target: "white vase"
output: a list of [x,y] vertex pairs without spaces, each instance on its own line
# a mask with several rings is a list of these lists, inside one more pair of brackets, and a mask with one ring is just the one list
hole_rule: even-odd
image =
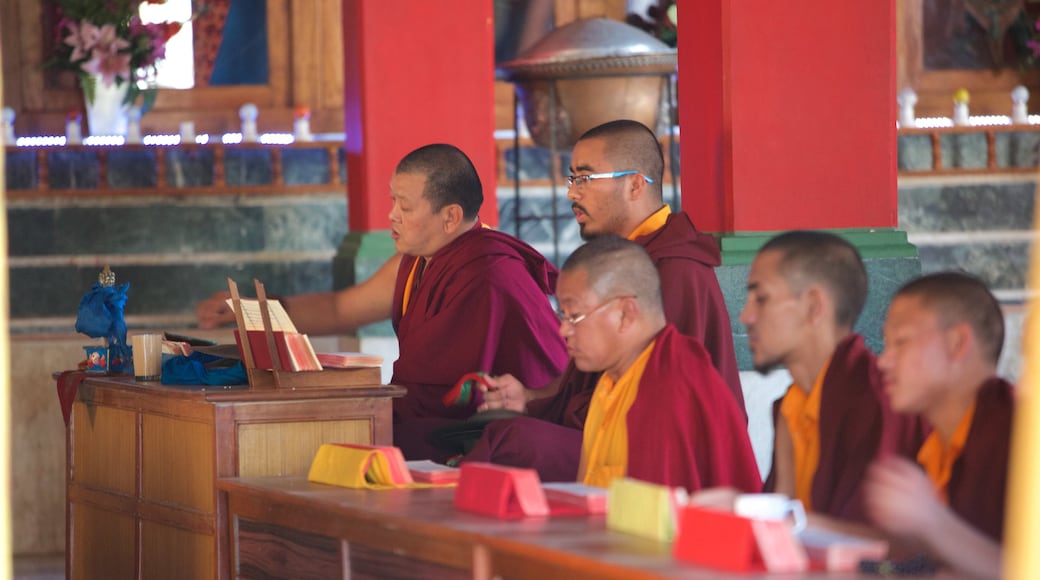
[[89,132],[93,136],[126,136],[128,131],[129,105],[125,101],[129,86],[128,81],[118,84],[106,85],[98,75],[94,84],[95,88],[93,102],[84,94]]

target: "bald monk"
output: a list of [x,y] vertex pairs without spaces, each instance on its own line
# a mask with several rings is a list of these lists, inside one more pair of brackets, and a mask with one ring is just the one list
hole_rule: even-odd
[[[547,296],[553,292],[557,270],[536,251],[516,238],[483,227],[477,215],[483,200],[481,181],[468,157],[453,145],[437,144],[420,148],[403,157],[390,180],[390,194],[393,204],[389,216],[392,236],[398,254],[364,283],[336,292],[310,294],[283,299],[300,332],[315,334],[350,331],[369,323],[391,318],[399,341],[399,359],[395,362],[392,383],[407,387],[408,395],[394,401],[394,442],[409,459],[446,459],[448,454],[429,445],[428,434],[441,425],[473,415],[479,398],[466,405],[447,407],[441,399],[464,374],[475,371],[516,374],[532,384],[545,385],[560,373],[567,360],[564,344],[557,332],[557,321]],[[200,326],[221,320],[222,315],[210,302],[199,307]]]
[[932,431],[916,455],[917,463],[893,457],[878,461],[869,472],[866,489],[867,510],[873,523],[898,537],[919,542],[929,555],[959,575],[999,578],[1014,397],[1012,385],[995,375],[1004,337],[1004,320],[999,304],[982,282],[966,273],[947,272],[928,275],[908,283],[897,292],[889,308],[884,330],[885,348],[878,361],[887,395],[895,412],[923,415]]
[[800,499],[808,511],[821,517],[865,523],[861,486],[869,464],[884,450],[911,455],[919,442],[912,420],[896,417],[880,390],[880,378],[875,357],[853,327],[862,310],[867,296],[867,273],[858,252],[850,243],[831,233],[793,230],[770,239],[758,252],[748,274],[746,303],[740,317],[746,328],[755,369],[764,373],[780,365],[788,370],[794,382],[773,407],[775,435],[771,470],[764,485],[764,492],[778,492]]
[[614,478],[625,476],[694,491],[706,486],[727,485],[748,491],[758,491],[761,482],[743,415],[700,341],[681,334],[665,320],[661,299],[660,281],[652,261],[640,245],[611,235],[594,239],[576,250],[562,266],[557,292],[560,308],[560,331],[575,366],[584,372],[600,372],[584,427],[578,481],[606,488]]
[[[743,396],[734,352],[731,323],[714,270],[722,261],[715,239],[696,230],[686,213],[674,213],[663,203],[662,190],[664,159],[658,140],[649,128],[633,120],[607,122],[584,133],[572,151],[568,196],[584,239],[607,234],[621,235],[645,247],[660,275],[665,317],[680,332],[701,340],[745,417]],[[534,385],[511,376],[489,377],[484,409],[504,408],[527,413],[528,417],[491,423],[467,458],[536,469],[544,480],[574,480],[580,449],[580,435],[598,373],[584,373],[571,364],[553,387],[540,392],[525,389],[523,385]],[[539,398],[541,392],[550,392],[559,389],[551,398]]]

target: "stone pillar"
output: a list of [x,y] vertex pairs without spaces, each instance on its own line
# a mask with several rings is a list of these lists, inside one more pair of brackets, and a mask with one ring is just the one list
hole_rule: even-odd
[[[387,219],[391,207],[388,184],[395,165],[406,153],[423,145],[440,142],[457,145],[472,159],[483,181],[485,200],[480,216],[487,223],[497,226],[496,163],[494,136],[493,43],[492,3],[451,0],[432,2],[425,0],[343,0],[344,68],[344,93],[349,230],[336,259],[334,280],[337,289],[365,279],[394,252]],[[362,330],[361,335],[392,336],[388,324]]]

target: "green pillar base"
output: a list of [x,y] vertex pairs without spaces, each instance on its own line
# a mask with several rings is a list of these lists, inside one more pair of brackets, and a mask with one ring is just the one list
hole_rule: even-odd
[[[369,232],[349,232],[343,239],[333,260],[333,287],[337,290],[368,280],[396,251],[389,229]],[[391,322],[388,320],[360,328],[357,333],[359,337],[395,337]]]
[[[883,348],[882,329],[888,305],[894,292],[905,283],[921,274],[921,265],[916,247],[908,242],[906,232],[893,229],[833,229],[828,231],[842,236],[856,246],[864,260],[868,275],[868,295],[866,304],[855,329],[864,336],[869,347],[877,353]],[[731,320],[739,370],[752,370],[745,329],[738,319],[747,297],[746,283],[750,265],[759,248],[767,241],[781,232],[751,232],[718,235],[723,265],[716,270]]]

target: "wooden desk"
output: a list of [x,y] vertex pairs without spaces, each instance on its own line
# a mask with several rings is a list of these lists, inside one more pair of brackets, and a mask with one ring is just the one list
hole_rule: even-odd
[[[379,491],[356,490],[309,483],[303,477],[220,479],[217,487],[227,493],[232,577],[239,578],[495,578],[550,580],[661,578],[713,579],[724,577],[750,579],[771,577],[764,574],[732,575],[673,561],[670,545],[607,530],[604,516],[535,518],[506,521],[458,511],[453,506],[453,488]],[[782,578],[859,578],[857,574],[787,574]]]
[[215,486],[218,477],[290,475],[305,475],[316,449],[324,442],[392,443],[392,397],[404,395],[401,387],[379,385],[379,369],[370,369],[369,386],[284,390],[211,387],[173,387],[154,382],[135,382],[132,378],[90,377],[80,385],[67,430],[67,489],[66,574],[67,578],[227,578],[227,505]]

